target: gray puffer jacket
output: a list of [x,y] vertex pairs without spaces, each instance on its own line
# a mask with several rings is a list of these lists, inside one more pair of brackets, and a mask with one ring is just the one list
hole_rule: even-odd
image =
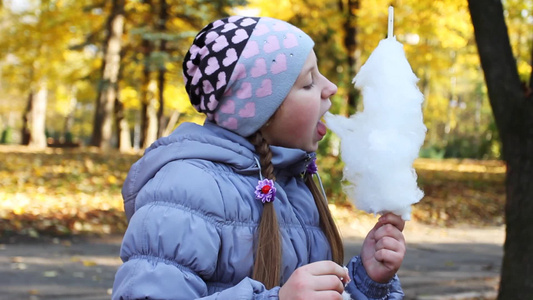
[[[124,263],[116,273],[112,299],[277,299],[279,287],[268,290],[259,282],[251,279],[254,258],[255,234],[261,215],[263,204],[255,199],[254,190],[260,176],[254,147],[244,138],[208,122],[204,126],[188,123],[183,124],[172,134],[155,142],[131,168],[122,191],[129,225],[123,239],[120,255]],[[326,237],[319,227],[319,216],[311,194],[301,176],[313,155],[300,150],[277,147],[272,147],[274,156],[272,160],[276,171],[276,198],[274,203],[280,226],[283,253],[282,282],[286,281],[296,268],[315,261],[331,259],[331,254]],[[356,299],[401,299],[401,289],[397,277],[387,284],[374,283],[367,275],[358,258],[354,257],[348,265],[353,280],[345,289]]]

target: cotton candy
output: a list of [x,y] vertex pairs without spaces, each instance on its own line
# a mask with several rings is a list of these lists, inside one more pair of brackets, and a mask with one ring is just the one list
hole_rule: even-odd
[[325,117],[327,125],[341,140],[341,156],[345,164],[343,172],[345,182],[344,191],[357,208],[369,213],[380,214],[391,212],[400,216],[405,220],[411,220],[411,205],[420,201],[424,193],[417,187],[417,175],[413,165],[425,138],[426,128],[423,122],[422,108],[423,96],[416,84],[418,80],[406,59],[402,44],[397,41],[395,37],[390,37],[381,41],[353,80],[354,86],[362,91],[364,110],[353,115],[349,118],[328,113]]

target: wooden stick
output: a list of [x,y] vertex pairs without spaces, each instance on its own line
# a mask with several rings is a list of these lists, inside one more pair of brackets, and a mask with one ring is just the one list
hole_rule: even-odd
[[393,34],[394,20],[394,10],[393,6],[389,6],[388,13],[388,33],[387,38],[391,38],[395,36]]

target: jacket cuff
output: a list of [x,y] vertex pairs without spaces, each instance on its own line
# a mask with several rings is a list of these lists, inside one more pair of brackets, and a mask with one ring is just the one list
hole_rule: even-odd
[[[392,280],[387,283],[379,283],[372,280],[368,275],[365,269],[359,256],[355,256],[347,265],[352,280],[345,289],[352,295],[357,294],[357,290],[364,295],[369,299],[387,299],[389,295],[391,289],[392,283],[396,278],[397,281],[396,275]],[[356,291],[353,291],[354,288]]]
[[266,292],[259,294],[256,300],[275,300],[279,299],[279,291],[280,287],[278,286],[266,291]]

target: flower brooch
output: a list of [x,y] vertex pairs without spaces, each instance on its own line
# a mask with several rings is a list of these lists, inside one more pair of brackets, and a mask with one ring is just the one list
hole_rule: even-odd
[[271,202],[275,199],[276,189],[274,185],[274,181],[269,179],[262,179],[258,181],[258,185],[256,186],[255,193],[256,199],[260,200],[264,203],[269,202]]
[[313,157],[307,166],[306,169],[306,173],[313,175],[317,173],[318,172],[318,168],[316,164],[316,157]]

